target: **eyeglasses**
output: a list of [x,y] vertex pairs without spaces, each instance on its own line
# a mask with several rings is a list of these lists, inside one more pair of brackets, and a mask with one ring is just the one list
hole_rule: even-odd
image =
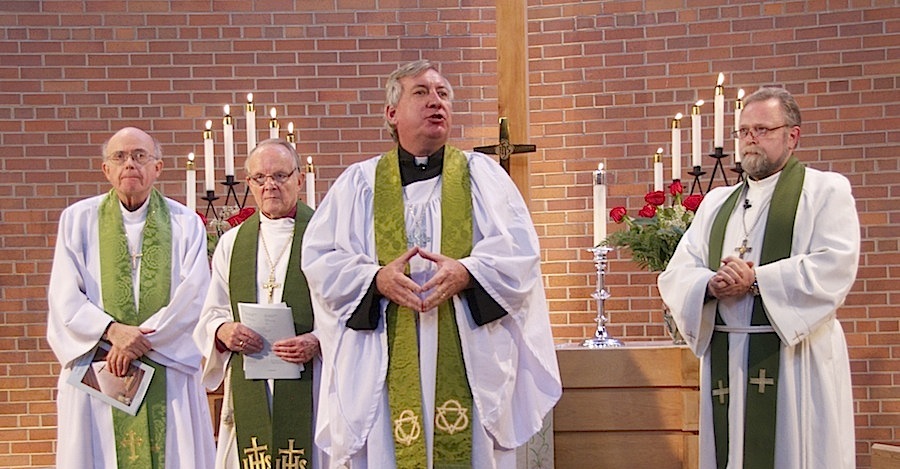
[[143,150],[136,150],[131,152],[119,151],[107,156],[106,160],[116,164],[123,164],[127,161],[129,157],[139,165],[143,165],[149,162],[157,159],[157,157]]
[[258,173],[248,177],[248,181],[252,182],[256,186],[264,186],[266,182],[270,177],[278,186],[288,181],[293,174],[299,170],[295,168],[291,171],[286,173],[284,172],[277,172],[273,174],[264,174]]
[[788,126],[788,123],[783,125],[771,128],[762,127],[746,128],[741,128],[732,132],[733,138],[739,138],[743,139],[749,136],[756,138],[765,138],[768,134],[768,133]]

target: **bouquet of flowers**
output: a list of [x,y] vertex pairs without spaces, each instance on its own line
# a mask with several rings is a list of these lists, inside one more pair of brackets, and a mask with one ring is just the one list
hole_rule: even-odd
[[669,187],[673,204],[665,207],[666,195],[663,191],[652,191],[645,195],[646,204],[638,213],[638,218],[631,218],[624,207],[615,207],[610,212],[610,216],[617,224],[626,223],[626,229],[610,233],[604,243],[609,246],[629,248],[632,252],[634,261],[641,267],[657,272],[665,269],[684,233],[692,221],[695,213],[704,196],[698,194],[683,197],[683,187],[680,181],[675,180]]
[[221,213],[218,217],[208,220],[206,216],[198,211],[197,213],[208,228],[207,235],[207,245],[208,255],[211,260],[221,234],[229,229],[237,226],[255,213],[255,209],[250,207],[227,206],[221,209]]

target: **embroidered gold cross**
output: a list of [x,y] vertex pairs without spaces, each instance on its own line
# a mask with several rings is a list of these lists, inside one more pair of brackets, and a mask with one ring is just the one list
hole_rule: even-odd
[[259,446],[257,437],[251,437],[251,446],[242,450],[247,456],[242,460],[244,469],[268,469],[269,465],[266,460],[266,454],[268,449],[268,445]]
[[718,387],[712,391],[713,398],[718,397],[720,404],[725,404],[725,399],[729,392],[729,388],[724,386],[723,380],[718,380]]
[[267,291],[268,295],[268,303],[272,303],[273,299],[274,291],[277,288],[281,287],[281,284],[276,282],[274,276],[270,274],[267,281],[261,286]]
[[280,457],[276,464],[280,469],[303,469],[307,467],[308,463],[307,459],[303,458],[306,450],[301,448],[297,449],[294,448],[295,439],[288,439],[289,447],[286,449],[279,449],[279,455]]
[[766,371],[763,367],[759,370],[759,374],[757,378],[750,378],[749,382],[752,385],[758,385],[758,393],[765,393],[765,385],[775,385],[774,378],[766,378]]
[[132,430],[128,432],[127,437],[121,443],[124,447],[128,448],[130,453],[128,457],[129,461],[133,461],[138,460],[139,456],[136,452],[136,447],[143,444],[142,438],[136,436],[135,432]]
[[734,249],[734,251],[739,253],[739,258],[743,259],[745,254],[752,251],[752,247],[748,246],[748,241],[749,240],[745,239],[742,242],[741,246]]

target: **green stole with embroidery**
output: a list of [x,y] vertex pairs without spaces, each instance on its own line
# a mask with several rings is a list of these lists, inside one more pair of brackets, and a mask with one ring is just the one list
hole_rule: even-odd
[[[102,200],[98,208],[100,270],[103,308],[119,323],[137,327],[168,304],[170,298],[171,278],[172,232],[170,216],[167,204],[157,190],[153,189],[150,194],[145,224],[142,233],[139,291],[139,305],[135,305],[132,265],[132,258],[125,231],[119,200],[113,189]],[[141,360],[154,368],[154,374],[143,402],[135,417],[115,408],[111,408],[116,441],[117,468],[164,468],[166,427],[166,368],[143,356]]]
[[[467,378],[453,302],[449,299],[438,306],[438,329],[433,464],[434,469],[455,468],[471,468],[472,435],[471,424],[473,399]],[[394,438],[397,469],[426,467],[426,453],[422,422],[422,394],[418,346],[418,313],[390,302],[386,312],[386,323],[389,351],[387,382]],[[471,187],[466,156],[458,149],[446,145],[443,159],[441,199],[441,250],[443,255],[457,259],[467,256],[472,248],[472,212]],[[399,168],[398,150],[394,149],[382,156],[376,167],[374,198],[374,228],[379,263],[384,266],[408,250],[404,212],[404,200]]]
[[[242,354],[232,353],[230,366],[232,395],[239,456],[244,467],[252,467],[267,460],[272,467],[304,467],[304,462],[311,467],[313,448],[312,420],[313,412],[313,361],[307,362],[299,380],[275,380],[270,414],[267,397],[267,380],[249,380],[244,377]],[[238,303],[257,303],[257,263],[260,216],[258,211],[239,226],[233,249],[230,265],[229,290],[234,321],[239,321]],[[292,309],[296,334],[300,335],[311,331],[313,327],[313,312],[306,278],[300,269],[302,237],[314,210],[298,201],[289,262],[285,278],[282,299]]]
[[[774,464],[777,400],[777,387],[781,342],[776,332],[750,334],[747,371],[748,384],[746,396],[744,441],[744,469],[771,468]],[[773,193],[765,227],[764,237],[759,265],[764,265],[789,257],[791,253],[793,229],[805,174],[804,166],[792,155],[782,171]],[[711,343],[711,378],[717,468],[726,468],[728,461],[729,434],[728,407],[729,378],[728,367],[729,344],[727,332],[714,331]],[[732,193],[719,210],[711,228],[708,267],[715,272],[719,268],[727,224],[743,189],[743,185]],[[755,296],[750,325],[755,326],[771,325],[761,296]],[[717,311],[716,322],[719,326],[724,324]]]

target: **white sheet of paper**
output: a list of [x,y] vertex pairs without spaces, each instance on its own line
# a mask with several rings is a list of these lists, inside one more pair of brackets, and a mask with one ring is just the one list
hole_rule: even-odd
[[264,343],[262,351],[251,355],[245,354],[243,362],[244,373],[247,379],[299,379],[304,368],[302,364],[296,364],[285,361],[276,355],[272,350],[273,342],[296,336],[291,309],[284,303],[270,304],[238,303],[239,315],[241,322],[262,336]]

